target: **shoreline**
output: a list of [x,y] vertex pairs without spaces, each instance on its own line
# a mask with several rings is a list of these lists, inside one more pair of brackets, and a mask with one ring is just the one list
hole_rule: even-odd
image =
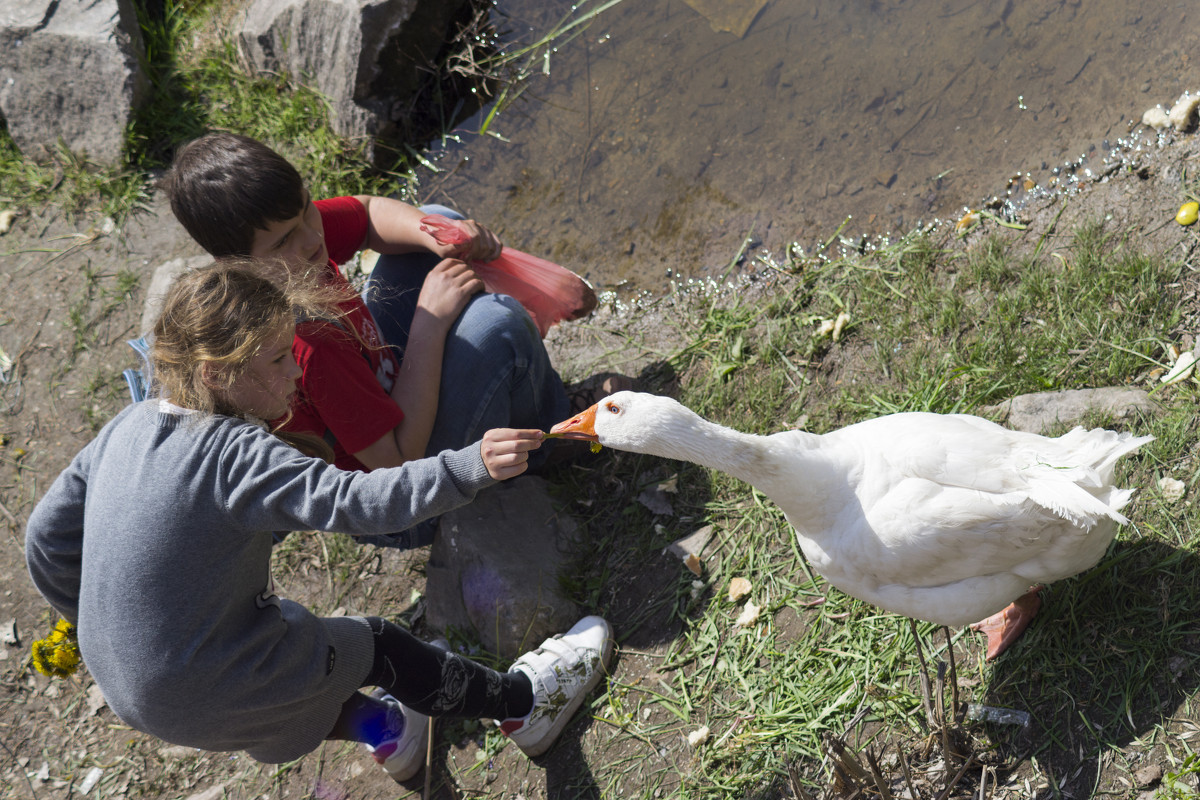
[[[1173,218],[1185,199],[1182,184],[1190,160],[1200,159],[1200,132],[1184,133],[1169,132],[1127,148],[1114,167],[1054,191],[1031,196],[1008,211],[1024,229],[1007,228],[985,218],[960,235],[954,228],[956,220],[939,220],[913,230],[901,237],[851,240],[830,247],[832,259],[851,255],[857,247],[864,252],[924,232],[946,248],[968,248],[994,233],[1011,242],[1018,252],[1040,248],[1048,255],[1069,250],[1069,242],[1058,239],[1086,220],[1101,220],[1107,229],[1127,237],[1141,250],[1157,249],[1169,255],[1176,249],[1185,261],[1200,247],[1200,223],[1183,228]],[[548,348],[565,381],[579,380],[594,372],[641,366],[682,343],[670,335],[670,316],[693,308],[698,301],[717,298],[720,303],[747,300],[791,279],[787,274],[765,267],[753,271],[740,269],[728,280],[694,278],[671,282],[672,290],[663,294],[643,293],[631,298],[619,298],[615,292],[601,293],[601,305],[589,319],[554,326],[545,340]],[[746,253],[744,259],[775,259],[777,264],[787,260],[763,247]],[[640,352],[624,352],[615,361],[611,356],[622,340],[629,346],[643,336]],[[1194,309],[1188,320],[1200,317]]]

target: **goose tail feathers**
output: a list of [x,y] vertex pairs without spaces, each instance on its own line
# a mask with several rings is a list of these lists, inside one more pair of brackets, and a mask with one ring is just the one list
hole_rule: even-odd
[[1151,436],[1136,437],[1129,433],[1076,428],[1056,440],[1067,448],[1067,456],[1054,459],[1060,463],[1073,461],[1077,466],[1061,466],[1041,458],[1031,467],[1030,500],[1073,524],[1087,529],[1106,518],[1124,526],[1130,520],[1119,512],[1132,498],[1134,490],[1112,487],[1116,462],[1155,438]]

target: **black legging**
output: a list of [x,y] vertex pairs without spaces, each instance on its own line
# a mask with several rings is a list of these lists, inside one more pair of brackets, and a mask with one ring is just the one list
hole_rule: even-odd
[[[532,685],[523,673],[500,673],[452,652],[447,652],[422,641],[401,627],[378,617],[368,617],[375,644],[373,665],[362,686],[379,686],[406,706],[429,716],[505,719],[527,715],[533,706]],[[328,738],[356,740],[376,744],[384,737],[381,732],[387,728],[386,715],[389,705],[356,691],[344,704],[342,713]]]

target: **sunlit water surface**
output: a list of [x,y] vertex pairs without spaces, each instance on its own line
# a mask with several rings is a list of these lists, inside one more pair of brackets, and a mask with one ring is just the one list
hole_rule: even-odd
[[[582,35],[558,48],[521,98],[494,121],[491,135],[474,136],[482,118],[471,119],[438,158],[442,172],[422,178],[423,199],[454,204],[500,231],[511,245],[548,256],[587,275],[598,287],[626,294],[663,291],[674,281],[723,277],[736,253],[782,252],[793,242],[810,249],[839,230],[848,237],[894,235],[939,218],[954,219],[993,196],[1011,201],[1100,170],[1122,142],[1138,139],[1142,112],[1200,87],[1194,56],[1200,57],[1200,13],[1193,2],[990,2],[986,0],[866,1],[748,0],[746,15],[761,6],[744,35],[714,29],[709,19],[682,0],[627,0],[600,15]],[[501,0],[496,18],[517,37],[546,32],[566,13],[562,3],[539,0]],[[742,2],[707,3],[738,11]]]

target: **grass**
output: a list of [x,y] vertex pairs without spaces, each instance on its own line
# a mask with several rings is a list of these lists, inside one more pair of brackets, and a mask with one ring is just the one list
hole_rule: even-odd
[[[582,607],[618,620],[623,649],[618,671],[588,708],[596,721],[585,738],[590,783],[580,778],[579,795],[694,798],[835,796],[847,783],[833,765],[876,762],[889,778],[911,782],[920,797],[936,797],[944,784],[908,622],[840,594],[810,572],[779,509],[729,476],[631,454],[607,453],[556,480],[564,500],[590,533],[589,550],[564,581]],[[1140,252],[1120,232],[1091,223],[1056,247],[1006,230],[967,247],[924,231],[866,252],[838,251],[836,235],[813,255],[794,247],[781,259],[760,264],[776,283],[763,297],[692,295],[668,319],[680,344],[647,379],[706,416],[741,430],[765,433],[796,423],[819,433],[877,414],[908,410],[967,413],[1025,392],[1145,382],[1179,336],[1185,264]],[[1191,734],[1199,730],[1194,610],[1200,606],[1195,507],[1166,500],[1156,488],[1159,477],[1177,477],[1194,493],[1200,470],[1194,456],[1196,383],[1155,390],[1161,413],[1129,421],[1087,420],[1154,434],[1157,440],[1123,465],[1122,484],[1139,487],[1128,526],[1098,567],[1050,587],[1044,617],[1006,657],[987,665],[970,634],[954,640],[963,702],[1028,712],[1029,730],[988,723],[963,723],[977,763],[952,793],[967,797],[989,774],[994,796],[1079,797],[1098,788],[1122,797],[1118,782],[1149,759],[1172,766],[1160,797],[1183,797],[1198,771]],[[0,195],[4,202],[108,215],[119,223],[144,201],[152,172],[167,163],[176,144],[215,126],[261,136],[296,160],[317,194],[388,192],[411,185],[403,157],[384,170],[368,162],[361,146],[333,134],[324,99],[290,76],[248,76],[239,68],[231,40],[213,32],[220,4],[169,5],[163,22],[144,21],[155,100],[130,127],[129,164],[104,169],[61,151],[41,165],[23,160],[6,135],[0,135]],[[285,541],[276,552],[281,573],[324,573],[320,605],[331,612],[369,566],[344,536]],[[102,324],[136,290],[128,275],[91,275],[67,313],[77,354],[119,335]],[[466,75],[513,70],[493,109],[519,94],[521,78],[541,66],[544,49],[473,54],[452,64]],[[663,546],[706,524],[714,527],[702,578],[664,567]],[[514,755],[497,734],[457,728],[455,736],[481,736],[484,758],[458,776],[465,783],[482,779],[482,763]],[[726,596],[731,578],[749,577],[759,622],[743,628],[733,623],[745,607]],[[673,481],[673,516],[656,516],[636,500],[641,490]],[[933,668],[948,657],[944,642],[930,626],[917,628]],[[609,3],[594,3],[558,30],[569,37]],[[118,378],[99,372],[85,386],[88,397],[111,391]],[[820,325],[841,315],[849,317],[836,342]],[[708,740],[692,749],[685,737],[707,726]],[[850,761],[837,756],[837,740],[849,744]]]
[[73,343],[70,357],[101,344],[107,345],[128,331],[112,331],[108,324],[117,311],[135,301],[141,278],[136,272],[123,268],[112,274],[100,274],[88,263],[83,270],[83,286],[68,308],[66,323],[73,336]]
[[144,178],[124,168],[100,168],[61,147],[56,147],[47,161],[38,164],[23,158],[8,134],[6,125],[0,119],[0,203],[7,208],[44,211],[53,206],[72,216],[87,212],[109,217],[119,224],[142,205],[146,197]]
[[[620,620],[623,637],[634,640],[651,619],[679,630],[653,657],[653,683],[618,674],[592,711],[601,725],[600,795],[704,797],[838,796],[827,736],[846,736],[860,759],[890,754],[891,778],[900,781],[897,759],[918,772],[929,733],[908,622],[842,595],[809,572],[780,511],[728,475],[616,452],[596,466],[578,468],[567,489],[597,535],[572,585],[582,606]],[[1020,393],[1131,383],[1165,364],[1167,346],[1179,336],[1182,264],[1140,252],[1119,233],[1088,223],[1051,253],[1021,250],[1016,235],[996,236],[964,250],[922,232],[865,255],[810,257],[796,252],[782,264],[766,264],[780,278],[762,297],[694,298],[670,316],[682,345],[666,360],[655,390],[672,392],[697,412],[732,427],[763,434],[799,421],[815,433],[894,411],[972,412]],[[1026,711],[1033,721],[1029,730],[965,722],[977,759],[951,797],[976,792],[984,770],[1017,796],[1058,797],[1088,781],[1125,773],[1164,742],[1187,752],[1170,720],[1176,710],[1195,720],[1194,611],[1200,601],[1194,510],[1159,496],[1157,478],[1173,474],[1193,489],[1200,475],[1193,458],[1195,383],[1154,391],[1163,413],[1120,423],[1097,416],[1084,422],[1155,434],[1158,440],[1124,463],[1121,484],[1139,487],[1132,520],[1097,568],[1050,587],[1044,619],[1017,649],[990,666],[970,633],[955,640],[963,702]],[[701,582],[683,570],[632,608],[623,598],[628,576],[671,541],[705,524],[716,529]],[[674,518],[655,517],[634,500],[642,487],[675,473]],[[733,576],[750,578],[761,621],[747,629],[732,624],[741,609],[724,592]],[[819,323],[843,311],[851,317],[838,342],[818,332]],[[911,776],[919,797],[939,796],[938,766],[928,780]],[[932,663],[946,658],[943,640],[920,626]],[[709,742],[691,751],[682,740],[705,725]],[[1151,748],[1136,744],[1150,732],[1158,737]],[[622,756],[604,764],[604,749]]]

